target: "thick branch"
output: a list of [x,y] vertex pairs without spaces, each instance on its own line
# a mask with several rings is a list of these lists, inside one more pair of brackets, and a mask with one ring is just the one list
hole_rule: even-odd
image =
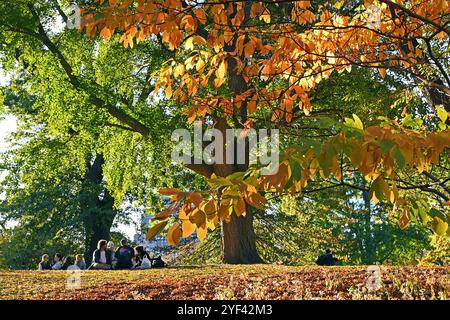
[[123,111],[103,100],[85,90],[76,75],[74,74],[73,69],[62,53],[52,41],[47,34],[40,20],[38,15],[34,9],[32,4],[29,4],[28,6],[33,16],[36,20],[38,24],[38,33],[33,35],[43,43],[58,60],[68,77],[70,82],[75,89],[79,91],[82,91],[88,94],[89,100],[92,104],[99,108],[104,109],[112,116],[114,117],[131,128],[136,132],[142,134],[143,136],[147,136],[151,133],[148,128],[137,120],[127,114]]

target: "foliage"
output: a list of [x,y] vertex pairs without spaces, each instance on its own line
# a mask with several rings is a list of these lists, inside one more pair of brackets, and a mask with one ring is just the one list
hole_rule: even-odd
[[[19,127],[11,139],[12,149],[1,157],[1,170],[7,174],[1,183],[0,192],[5,198],[0,207],[2,243],[12,249],[4,251],[4,266],[17,268],[34,267],[36,261],[44,252],[85,253],[88,259],[91,255],[90,234],[103,225],[109,229],[100,236],[106,237],[114,220],[125,220],[129,210],[124,207],[161,207],[163,201],[153,193],[155,187],[174,183],[196,185],[191,175],[176,170],[169,161],[170,141],[165,139],[177,121],[177,116],[168,119],[164,114],[173,112],[175,105],[147,99],[151,84],[148,75],[160,64],[166,53],[155,44],[142,45],[141,50],[132,52],[113,42],[96,42],[74,31],[56,26],[61,13],[53,1],[39,1],[39,13],[44,16],[41,35],[37,35],[36,20],[28,6],[32,1],[18,1],[13,4],[6,2],[0,4],[0,15],[7,18],[0,23],[0,61],[2,70],[7,76],[7,83],[0,88],[3,114],[16,115]],[[120,111],[103,107],[103,103],[129,109],[145,118],[156,137],[147,139],[132,132],[107,115]],[[99,158],[105,159],[101,169],[91,181],[92,167]],[[119,73],[111,62],[122,65]],[[19,254],[23,261],[11,262]],[[5,225],[18,225],[9,231]],[[71,70],[71,77],[67,76],[66,70]]]
[[[360,5],[301,2],[274,3],[233,1],[227,2],[190,3],[174,0],[158,2],[142,1],[98,1],[98,6],[89,9],[84,17],[84,26],[88,35],[95,35],[97,30],[106,40],[118,31],[125,48],[144,41],[150,36],[161,35],[160,41],[174,51],[175,57],[169,58],[157,77],[154,94],[164,93],[166,99],[177,100],[190,105],[186,112],[190,123],[197,118],[228,119],[237,127],[248,128],[267,123],[268,118],[279,127],[286,127],[302,115],[311,115],[312,107],[311,97],[319,84],[331,78],[333,74],[351,70],[356,66],[377,70],[382,78],[386,78],[388,70],[403,78],[411,76],[447,95],[450,90],[446,85],[429,79],[430,75],[446,76],[446,62],[432,51],[449,38],[450,31],[446,28],[449,6],[446,1],[432,2],[413,1],[406,4],[389,1],[366,1]],[[390,201],[401,213],[400,224],[404,227],[410,223],[421,219],[399,192],[398,188],[408,188],[397,183],[400,172],[414,168],[421,174],[440,164],[450,143],[446,122],[448,110],[441,106],[432,105],[437,115],[439,130],[427,130],[423,121],[405,112],[402,119],[390,119],[385,117],[383,121],[365,126],[359,117],[354,114],[337,123],[328,122],[335,133],[318,148],[296,140],[293,146],[284,150],[279,171],[276,175],[260,177],[258,171],[251,168],[244,174],[233,172],[228,177],[206,174],[211,186],[206,199],[199,198],[198,194],[172,190],[163,194],[173,195],[174,201],[170,214],[174,214],[176,207],[183,205],[179,216],[188,237],[196,229],[198,238],[204,239],[208,229],[214,230],[220,221],[229,222],[232,214],[245,217],[247,204],[260,209],[267,203],[263,193],[300,192],[320,176],[323,180],[345,183],[345,176],[350,167],[359,170],[370,184],[370,198],[376,203],[381,200]],[[441,236],[448,230],[449,215],[441,208],[439,217],[427,212],[434,221],[430,226]],[[175,224],[176,236],[169,232],[169,238],[178,238],[180,221]],[[370,21],[375,9],[379,21]],[[446,195],[441,198],[441,204],[449,200]],[[430,61],[435,63],[438,70],[432,68]]]

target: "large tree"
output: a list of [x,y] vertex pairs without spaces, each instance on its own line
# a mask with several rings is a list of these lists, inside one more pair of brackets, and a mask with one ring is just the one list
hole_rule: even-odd
[[[429,101],[428,110],[441,118],[438,131],[429,122],[417,132],[407,127],[422,126],[409,115],[400,120],[378,124],[374,121],[366,121],[367,129],[358,116],[346,120],[344,127],[330,123],[329,129],[336,133],[318,150],[308,149],[300,140],[287,150],[277,175],[258,177],[248,172],[246,176],[236,174],[249,169],[249,162],[243,165],[202,163],[188,167],[210,179],[215,196],[201,199],[178,190],[163,190],[164,194],[172,194],[177,204],[184,202],[180,217],[187,236],[195,227],[199,236],[203,238],[208,228],[214,229],[221,220],[224,260],[231,263],[248,263],[260,261],[255,245],[252,206],[261,207],[265,201],[261,194],[268,191],[282,191],[299,192],[319,174],[325,179],[335,179],[344,185],[348,165],[361,171],[371,184],[369,198],[374,200],[387,199],[403,210],[401,222],[404,226],[412,219],[408,204],[399,194],[398,188],[414,188],[439,194],[441,203],[448,203],[448,194],[433,189],[431,185],[445,186],[448,176],[422,185],[403,185],[398,172],[406,165],[414,167],[421,173],[429,173],[432,165],[440,165],[439,156],[450,143],[446,128],[449,88],[447,59],[449,30],[448,25],[449,1],[349,1],[345,2],[329,1],[224,1],[134,1],[95,1],[84,18],[87,33],[95,36],[97,29],[106,40],[119,31],[125,47],[156,37],[174,51],[175,56],[169,60],[157,78],[155,92],[164,92],[166,98],[178,100],[190,106],[187,111],[190,122],[198,117],[211,120],[213,127],[223,132],[229,128],[267,127],[270,119],[274,127],[295,128],[297,120],[305,115],[314,116],[333,111],[312,108],[311,98],[320,83],[332,77],[335,72],[342,72],[357,67],[376,69],[384,79],[388,70],[405,82],[412,80],[417,88],[425,87],[424,96]],[[448,216],[433,216],[440,234],[448,229]],[[181,235],[178,221],[170,230],[175,244]],[[168,218],[165,211],[160,218]]]
[[[0,218],[6,225],[19,223],[19,227],[7,232],[17,232],[15,239],[20,240],[21,229],[30,234],[29,241],[23,241],[22,246],[27,248],[34,240],[33,251],[41,244],[40,251],[48,247],[45,243],[65,234],[74,241],[74,246],[85,249],[85,256],[89,261],[99,239],[109,239],[111,227],[115,219],[125,214],[124,205],[135,207],[147,206],[150,210],[160,208],[162,201],[155,196],[153,189],[167,185],[185,186],[195,184],[191,176],[173,171],[170,162],[170,146],[164,137],[177,127],[177,116],[167,119],[164,113],[171,113],[176,106],[149,100],[150,82],[149,74],[155,71],[167,53],[156,44],[148,44],[133,52],[124,49],[117,43],[92,40],[76,31],[61,27],[61,22],[67,18],[56,1],[40,1],[38,9],[34,10],[31,1],[1,2],[0,11],[3,18],[0,24],[0,63],[7,80],[0,90],[1,113],[15,115],[19,125],[11,140],[11,150],[2,156],[1,169],[8,173],[1,186],[0,193],[5,196],[0,208]],[[138,115],[155,137],[150,138],[133,132],[134,122],[124,123],[128,113]],[[120,63],[120,72],[113,66]],[[53,248],[62,242],[55,240]]]
[[[439,1],[436,5],[421,1],[400,2],[386,1],[311,2],[307,1],[215,1],[205,2],[124,0],[86,1],[84,23],[88,34],[93,35],[98,31],[110,44],[93,39],[88,55],[80,48],[68,45],[67,36],[87,40],[75,31],[53,32],[51,26],[58,14],[64,22],[68,18],[57,1],[41,1],[37,7],[30,1],[21,0],[14,3],[3,2],[0,7],[6,19],[0,23],[9,50],[17,43],[40,46],[47,61],[58,72],[48,80],[65,84],[60,93],[75,92],[83,104],[68,110],[64,104],[73,105],[74,97],[57,97],[61,107],[55,108],[54,99],[45,100],[51,125],[68,130],[69,121],[59,121],[57,115],[76,123],[80,132],[100,131],[101,152],[105,158],[104,173],[109,189],[118,203],[136,186],[155,187],[145,166],[154,167],[154,159],[163,159],[172,144],[153,142],[168,136],[171,128],[188,126],[178,122],[180,113],[186,112],[189,124],[198,118],[204,120],[204,124],[224,132],[227,128],[280,128],[282,136],[281,164],[277,175],[261,176],[258,169],[248,165],[196,163],[185,167],[208,179],[211,187],[201,193],[170,188],[162,191],[174,198],[176,203],[156,217],[161,221],[149,234],[177,218],[169,231],[169,241],[176,245],[181,234],[188,236],[196,230],[199,237],[204,238],[208,230],[221,225],[223,260],[230,263],[252,263],[261,261],[256,248],[253,220],[254,207],[262,210],[271,194],[308,192],[321,189],[353,186],[348,178],[354,169],[362,172],[369,185],[369,197],[375,202],[382,199],[390,200],[400,214],[401,225],[405,226],[416,217],[405,196],[407,190],[424,191],[437,197],[433,205],[439,213],[428,211],[436,231],[443,235],[448,228],[448,216],[443,205],[449,201],[445,156],[450,143],[446,123],[448,118],[447,43],[448,1]],[[377,70],[380,77],[373,71],[368,76],[386,84],[396,83],[389,92],[380,90],[380,95],[403,95],[403,100],[393,106],[395,111],[402,105],[401,112],[385,112],[383,120],[378,119],[380,107],[376,105],[367,110],[352,109],[352,98],[342,107],[315,100],[339,74],[354,68]],[[134,50],[116,54],[118,37],[127,47],[139,43]],[[157,144],[160,157],[147,158],[146,152],[155,151]],[[131,65],[128,73],[115,73],[116,68]],[[424,122],[416,117],[421,114],[429,114]],[[362,112],[365,126],[355,112]],[[155,98],[147,98],[151,91],[155,93]],[[84,126],[86,114],[90,125]],[[163,66],[156,74],[156,66]]]

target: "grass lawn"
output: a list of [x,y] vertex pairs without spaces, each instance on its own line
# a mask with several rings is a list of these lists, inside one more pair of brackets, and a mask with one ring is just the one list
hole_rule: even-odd
[[166,268],[137,271],[81,271],[81,289],[74,290],[66,289],[67,271],[0,271],[0,299],[171,299],[348,299],[450,299],[450,267],[381,267],[381,289],[369,291],[366,286],[368,275],[366,267],[292,267],[272,265],[248,265],[230,266],[219,265],[214,266]]

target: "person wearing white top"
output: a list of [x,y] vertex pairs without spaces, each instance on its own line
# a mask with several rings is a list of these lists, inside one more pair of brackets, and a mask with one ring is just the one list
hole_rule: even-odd
[[100,240],[98,243],[97,249],[94,251],[93,256],[93,262],[90,268],[88,269],[94,269],[107,270],[111,269],[111,256],[107,250],[107,241],[105,240]]

